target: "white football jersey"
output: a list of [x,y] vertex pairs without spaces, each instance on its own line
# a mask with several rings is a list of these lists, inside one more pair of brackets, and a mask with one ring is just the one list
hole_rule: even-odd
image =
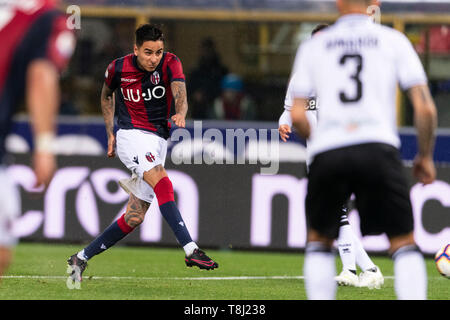
[[400,142],[397,129],[396,110],[396,96],[397,84],[405,90],[417,85],[427,85],[427,78],[419,58],[408,39],[401,33],[393,29],[372,22],[367,15],[351,14],[342,17],[334,24],[301,45],[298,50],[291,77],[291,93],[294,97],[309,98],[311,92],[315,92],[320,104],[318,111],[319,120],[308,141],[308,151],[312,157],[321,152],[341,147],[358,144],[376,142],[389,144],[399,148]]

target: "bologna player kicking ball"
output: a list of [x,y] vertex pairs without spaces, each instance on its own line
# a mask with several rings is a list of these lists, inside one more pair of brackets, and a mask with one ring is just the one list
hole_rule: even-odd
[[[81,281],[83,272],[86,268],[88,260],[112,246],[131,232],[142,223],[151,203],[156,195],[161,213],[173,231],[178,242],[185,251],[185,264],[190,267],[194,266],[208,270],[218,268],[218,264],[205,254],[192,239],[174,200],[173,187],[164,167],[167,150],[167,142],[171,126],[169,121],[171,109],[173,105],[176,113],[170,118],[178,127],[185,127],[185,119],[188,107],[187,102],[185,80],[180,60],[174,54],[164,51],[164,37],[162,31],[154,25],[146,24],[136,30],[136,40],[133,53],[114,60],[107,68],[101,95],[101,103],[108,140],[108,157],[113,157],[117,154],[122,162],[132,173],[131,178],[119,181],[120,186],[130,195],[125,213],[105,230],[85,248],[68,259],[69,269],[73,281]],[[114,99],[118,109],[118,131],[114,135],[114,116],[115,110]]]

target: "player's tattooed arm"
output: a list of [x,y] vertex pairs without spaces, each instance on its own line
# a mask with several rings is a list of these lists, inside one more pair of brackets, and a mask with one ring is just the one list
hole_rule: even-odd
[[171,86],[172,94],[175,102],[175,106],[176,114],[172,118],[176,125],[180,127],[185,127],[185,120],[188,109],[187,97],[186,88],[185,82],[181,81],[172,81]]
[[436,108],[428,87],[429,86],[424,85],[412,87],[407,91],[414,108],[414,123],[418,133],[417,135],[418,143],[418,153],[413,164],[413,174],[418,180],[424,184],[432,183],[436,177],[436,170],[433,161],[433,152],[435,140],[435,131],[437,124],[437,113]]
[[102,112],[105,122],[106,130],[108,135],[113,134],[114,124],[114,112],[115,110],[113,102],[113,91],[105,84],[104,83],[102,88],[101,95],[101,104]]
[[419,155],[424,156],[431,156],[433,152],[435,135],[435,131],[437,124],[437,113],[434,101],[427,85],[422,85],[411,87],[408,91],[408,95],[413,105],[414,111],[414,123],[418,132]]
[[114,101],[114,95],[112,90],[104,83],[102,88],[101,95],[101,104],[102,112],[105,124],[105,127],[108,139],[108,149],[107,153],[108,157],[115,157],[115,147],[114,124],[114,114],[115,110]]

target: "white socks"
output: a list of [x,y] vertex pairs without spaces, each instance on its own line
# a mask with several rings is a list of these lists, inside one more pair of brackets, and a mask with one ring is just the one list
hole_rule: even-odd
[[351,225],[347,224],[340,227],[339,232],[339,236],[337,241],[339,253],[344,270],[352,270],[356,271],[356,257],[354,247],[353,231],[350,226]]
[[79,252],[78,251],[77,257],[82,260],[87,261],[87,259],[85,255],[84,254],[84,249],[82,250]]
[[334,279],[336,273],[335,266],[335,256],[331,251],[319,242],[311,242],[307,244],[305,252],[304,271],[306,293],[309,300],[334,300],[336,293],[336,282]]
[[[358,265],[361,269],[363,271],[374,268],[375,265],[370,258],[364,248],[360,239],[356,235],[352,228],[350,224],[345,224],[340,227],[339,232],[339,236],[337,241],[340,257],[343,265],[343,269],[352,270],[356,270],[356,265]],[[341,217],[341,221],[347,218]]]
[[423,256],[416,246],[404,246],[395,252],[392,257],[394,261],[394,274],[395,278],[394,282],[394,286],[397,297],[400,300],[426,300],[427,296],[427,276],[425,262]]
[[196,243],[194,242],[190,242],[186,244],[183,248],[187,257],[188,257],[192,254],[195,249],[198,249],[198,247]]
[[364,271],[375,268],[376,267],[375,265],[368,255],[363,246],[359,238],[354,234],[353,233],[354,240],[353,245],[354,243],[354,249],[356,264],[360,267],[362,271]]
[[[394,287],[398,300],[427,300],[427,275],[425,262],[422,254],[415,245],[401,247],[395,252],[392,257],[394,264]],[[304,267],[305,287],[308,300],[330,300],[335,299],[336,293],[336,284],[334,277],[336,272],[335,267],[335,258],[333,253],[321,243],[317,242],[311,242],[306,245]],[[375,267],[371,261],[363,256],[363,264],[359,266],[365,270]],[[366,254],[364,250],[361,250]]]

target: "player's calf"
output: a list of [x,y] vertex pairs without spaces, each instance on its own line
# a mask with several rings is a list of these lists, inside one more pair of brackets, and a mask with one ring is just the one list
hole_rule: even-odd
[[127,210],[124,216],[124,219],[128,226],[134,229],[143,222],[146,213],[150,205],[150,204],[138,198],[131,193],[127,206]]

